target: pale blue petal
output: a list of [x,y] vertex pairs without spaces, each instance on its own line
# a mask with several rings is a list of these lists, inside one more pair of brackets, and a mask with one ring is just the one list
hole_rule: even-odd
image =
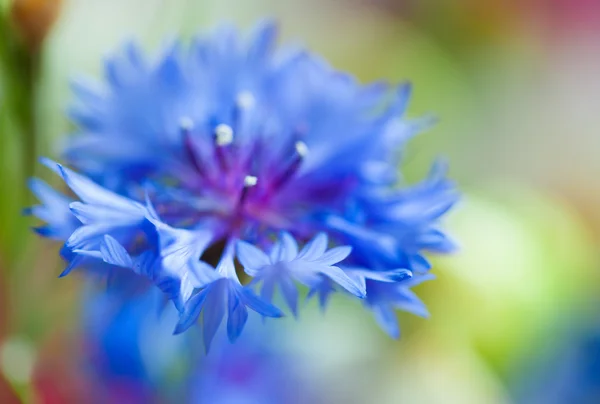
[[320,256],[318,260],[319,264],[326,265],[333,265],[338,263],[342,261],[348,257],[352,251],[352,247],[348,246],[342,246],[336,247],[331,249]]
[[237,246],[237,258],[244,267],[246,273],[251,276],[255,276],[262,268],[270,263],[269,257],[262,251],[251,244],[243,241],[238,241]]
[[192,283],[196,288],[200,288],[210,283],[215,281],[220,277],[213,267],[202,261],[197,261],[193,260],[188,263],[187,272],[189,272],[190,279]]
[[283,246],[281,241],[277,241],[273,246],[269,254],[270,263],[272,264],[276,264],[276,263],[281,261],[283,253]]
[[283,296],[288,306],[292,312],[296,318],[298,314],[297,306],[298,300],[298,292],[297,288],[292,279],[288,276],[282,276],[279,283],[281,290]]
[[157,226],[158,235],[161,240],[161,255],[163,259],[163,265],[166,270],[172,273],[177,273],[192,260],[199,260],[201,256],[212,240],[213,236],[212,232],[203,230],[199,230],[193,231],[181,229],[176,229],[166,225]]
[[111,206],[116,208],[133,212],[143,211],[145,209],[140,204],[106,189],[95,183],[86,177],[75,172],[59,164],[55,163],[65,182],[82,201],[88,203],[106,206]]
[[263,300],[269,303],[272,303],[275,289],[276,281],[276,277],[272,276],[267,276],[263,279],[262,277],[263,282],[261,290],[261,295],[260,295]]
[[320,272],[324,275],[328,277],[347,291],[352,294],[358,297],[362,298],[366,296],[366,290],[358,283],[352,279],[341,269],[337,267],[333,266],[329,266],[320,268]]
[[114,224],[123,225],[138,222],[144,218],[143,214],[132,215],[130,211],[122,211],[106,206],[87,204],[80,202],[72,202],[69,206],[73,214],[84,224],[92,224],[100,222],[110,222]]
[[412,271],[405,269],[398,269],[383,271],[374,271],[366,269],[358,268],[346,268],[347,272],[354,275],[368,279],[377,281],[390,283],[399,282],[405,281],[412,278]]
[[286,232],[282,232],[280,239],[282,251],[281,254],[281,261],[291,261],[297,257],[298,253],[298,245],[295,239],[290,233]]
[[302,259],[308,261],[313,261],[317,259],[324,254],[327,248],[328,242],[328,238],[325,233],[321,232],[314,238],[308,243],[303,248],[298,255],[297,259]]
[[395,313],[393,309],[389,307],[382,305],[377,305],[372,307],[373,312],[376,320],[379,325],[387,334],[396,339],[400,337],[400,330],[398,325],[398,321]]
[[[61,278],[67,275],[74,269],[82,265],[85,261],[85,256],[79,255],[75,255],[70,261],[65,269],[63,270],[59,276],[59,278]],[[100,258],[99,255],[98,258]]]
[[205,309],[203,310],[202,327],[203,338],[206,352],[210,350],[211,343],[225,315],[226,307],[227,285],[221,283],[221,281],[217,281],[215,285],[211,287],[211,291],[207,297],[205,303]]
[[92,250],[83,250],[75,249],[77,250],[73,250],[73,253],[81,255],[92,258],[103,260],[103,255],[100,251]]
[[423,256],[419,254],[414,254],[409,256],[410,267],[414,272],[421,273],[429,271],[432,267],[431,263]]
[[101,223],[99,224],[89,225],[80,227],[74,231],[66,242],[65,245],[69,248],[77,249],[90,242],[96,240],[99,244],[100,240],[100,237],[108,233],[114,229],[114,225],[110,223]]
[[230,342],[235,342],[243,330],[248,318],[248,312],[244,304],[240,300],[234,288],[230,288],[228,300],[228,310],[227,333]]
[[177,325],[174,332],[175,334],[179,334],[185,331],[190,327],[197,321],[200,314],[205,305],[206,298],[211,291],[211,287],[207,287],[194,296],[191,297],[185,305],[184,310],[181,314]]
[[119,266],[125,268],[132,268],[134,265],[133,261],[131,257],[124,247],[115,239],[109,235],[105,235],[103,241],[100,246],[100,250],[102,257],[104,261],[110,264]]
[[422,275],[414,276],[412,278],[402,282],[402,286],[406,288],[410,288],[417,285],[421,284],[421,283],[435,279],[434,275],[430,273]]
[[250,289],[244,288],[241,293],[240,297],[246,306],[250,308],[263,316],[276,318],[283,317],[284,314],[276,307],[264,301],[256,296]]
[[260,23],[252,36],[251,44],[248,50],[248,58],[252,61],[259,61],[267,57],[269,52],[271,51],[278,33],[277,25],[271,21]]

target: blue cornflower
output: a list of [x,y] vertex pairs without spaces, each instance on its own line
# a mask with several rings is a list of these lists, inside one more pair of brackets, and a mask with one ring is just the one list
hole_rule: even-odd
[[[178,312],[172,307],[164,307],[161,292],[155,289],[148,289],[134,296],[125,296],[118,290],[112,289],[100,291],[89,281],[83,299],[82,321],[80,325],[78,345],[84,348],[77,357],[78,370],[85,379],[86,397],[85,401],[95,403],[118,402],[137,403],[174,401],[166,399],[165,394],[174,382],[173,370],[188,365],[186,360],[194,348],[192,335],[180,336],[172,336],[169,329],[177,320]],[[135,288],[137,282],[133,276],[123,276],[119,281]]]
[[185,401],[191,404],[210,403],[245,404],[257,403],[266,404],[288,403],[292,404],[325,402],[325,397],[306,377],[297,365],[299,361],[290,352],[286,352],[281,343],[287,336],[278,329],[270,327],[255,321],[249,324],[248,330],[235,345],[228,344],[222,338],[215,341],[213,351],[198,364],[188,379],[189,391],[189,400]]
[[[323,60],[303,50],[275,50],[276,28],[270,23],[260,25],[249,41],[241,40],[234,28],[222,26],[210,37],[198,37],[185,52],[176,42],[154,61],[147,61],[136,46],[128,44],[120,55],[108,59],[105,68],[106,84],[79,81],[73,85],[78,101],[69,113],[80,132],[68,141],[65,157],[82,175],[54,163],[46,163],[61,176],[80,201],[48,197],[50,193],[33,188],[44,204],[31,212],[48,223],[42,234],[65,240],[61,254],[68,263],[67,274],[74,267],[94,268],[95,272],[123,266],[156,284],[177,307],[181,316],[177,331],[183,331],[201,317],[207,347],[225,316],[230,340],[235,340],[244,327],[249,308],[265,316],[277,317],[282,314],[271,305],[274,289],[279,288],[292,312],[298,314],[296,281],[309,287],[310,295],[319,295],[323,308],[333,291],[342,290],[359,298],[380,318],[383,307],[401,307],[398,296],[383,290],[405,284],[412,275],[418,280],[432,267],[423,253],[448,253],[455,246],[440,228],[439,221],[458,199],[453,183],[446,179],[444,164],[436,164],[429,178],[416,185],[402,188],[397,170],[405,142],[432,122],[430,118],[409,120],[404,117],[411,90],[410,85],[360,84],[348,74],[335,71]],[[243,286],[235,271],[238,262],[253,280]],[[260,286],[261,299],[252,293],[255,284]]]

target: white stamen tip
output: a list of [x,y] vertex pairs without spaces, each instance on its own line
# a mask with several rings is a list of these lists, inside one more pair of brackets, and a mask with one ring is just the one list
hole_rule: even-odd
[[180,120],[179,124],[181,129],[184,130],[188,131],[194,128],[194,123],[192,119],[188,117],[182,117]]
[[236,101],[239,107],[243,109],[247,109],[251,108],[255,105],[256,101],[255,97],[254,96],[251,92],[247,91],[242,91],[237,95],[237,99]]
[[252,187],[256,185],[258,181],[258,179],[257,177],[248,175],[244,179],[244,186],[247,187]]
[[304,157],[308,154],[309,150],[307,144],[301,141],[297,141],[295,144],[295,147],[296,151],[300,157]]
[[227,146],[233,142],[233,129],[229,125],[223,124],[219,124],[215,129],[216,141],[217,146]]

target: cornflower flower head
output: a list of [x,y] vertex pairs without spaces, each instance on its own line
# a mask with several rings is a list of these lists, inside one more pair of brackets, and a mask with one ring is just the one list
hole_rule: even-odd
[[[176,42],[153,61],[146,60],[135,45],[126,45],[121,53],[105,61],[105,84],[77,81],[73,87],[78,100],[69,113],[79,132],[68,140],[64,159],[80,173],[48,160],[43,161],[62,178],[79,200],[72,201],[35,182],[33,189],[43,204],[30,211],[47,223],[38,232],[65,241],[61,253],[69,265],[63,274],[80,267],[107,274],[117,267],[129,269],[158,286],[175,305],[181,316],[175,332],[183,332],[200,318],[207,349],[220,324],[226,319],[229,339],[235,341],[243,330],[250,310],[267,317],[280,317],[283,313],[273,305],[274,292],[279,289],[293,314],[298,314],[298,283],[308,286],[309,296],[318,295],[324,308],[332,292],[339,291],[363,300],[389,334],[398,336],[394,307],[424,314],[423,306],[408,288],[429,271],[430,265],[423,252],[447,253],[455,246],[439,228],[439,220],[458,200],[454,186],[445,176],[444,164],[435,164],[431,175],[421,183],[403,188],[397,170],[406,141],[431,123],[429,118],[410,120],[404,117],[410,93],[410,85],[391,86],[385,83],[362,85],[349,75],[336,71],[321,59],[303,50],[275,49],[276,29],[270,22],[259,25],[247,42],[231,27],[223,25],[208,37],[197,37],[186,50]],[[254,286],[259,284],[260,296],[255,295]]]

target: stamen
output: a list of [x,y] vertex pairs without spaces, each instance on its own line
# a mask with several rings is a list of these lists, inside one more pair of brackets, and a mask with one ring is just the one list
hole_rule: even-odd
[[244,178],[244,185],[246,188],[256,186],[258,181],[258,178],[254,176],[249,175]]
[[294,146],[296,153],[287,167],[278,177],[276,177],[272,184],[273,188],[277,189],[280,187],[292,177],[298,170],[303,160],[309,152],[308,146],[302,141],[297,141]]
[[192,130],[194,126],[194,123],[192,119],[188,117],[181,117],[180,120],[179,125],[181,130],[184,131],[188,132]]
[[253,107],[256,103],[256,100],[254,96],[251,92],[247,91],[241,91],[237,96],[236,102],[238,107],[242,109],[249,109]]
[[303,158],[307,155],[309,151],[308,147],[305,143],[301,141],[297,141],[295,144],[295,149],[298,154],[301,158]]
[[233,129],[228,125],[224,124],[220,124],[215,128],[216,144],[221,147],[227,146],[233,142]]
[[258,179],[257,177],[249,175],[247,175],[244,179],[244,186],[242,190],[240,195],[239,204],[240,206],[244,204],[244,203],[247,198],[249,190],[253,187],[257,185]]
[[216,158],[220,167],[222,171],[227,171],[228,167],[228,163],[227,152],[226,147],[233,142],[233,130],[230,125],[224,124],[218,124],[215,129],[215,142],[217,146],[215,149]]

